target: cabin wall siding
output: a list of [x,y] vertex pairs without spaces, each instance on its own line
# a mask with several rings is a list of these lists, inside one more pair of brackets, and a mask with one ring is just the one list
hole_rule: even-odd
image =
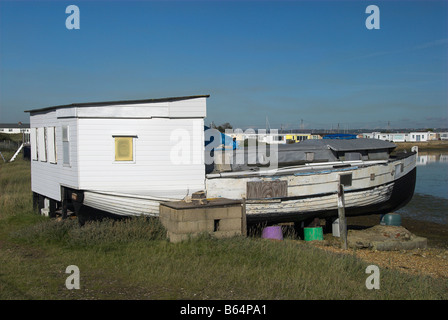
[[[79,119],[79,142],[78,146],[79,156],[80,188],[84,190],[96,190],[125,193],[129,192],[148,193],[152,191],[169,190],[184,190],[193,192],[204,189],[205,177],[205,171],[203,159],[204,147],[203,119],[166,119],[162,118],[144,119],[89,119]],[[115,148],[114,135],[134,136],[134,160],[130,162],[115,162]],[[174,164],[171,158],[172,151],[181,146],[191,153],[187,164]],[[173,138],[179,138],[182,133],[185,139],[183,143]]]
[[[116,104],[99,106],[73,105],[30,111],[30,128],[40,132],[45,128],[54,127],[56,158],[56,163],[50,163],[48,155],[45,163],[40,159],[31,161],[32,191],[61,202],[61,186],[84,190],[92,190],[110,192],[151,193],[156,191],[160,194],[172,190],[190,194],[205,189],[204,145],[204,119],[206,115],[206,97],[200,98],[152,103],[126,104]],[[115,162],[115,135],[134,136],[134,162]],[[69,126],[70,164],[64,164],[63,126]],[[173,163],[172,155],[178,149],[189,150],[188,162]],[[32,155],[36,148],[36,143],[32,143]]]
[[[67,186],[73,188],[78,188],[78,168],[76,144],[77,144],[77,120],[72,118],[60,119],[57,118],[57,113],[55,110],[50,112],[33,115],[30,118],[30,126],[31,130],[42,128],[46,128],[55,127],[55,133],[56,163],[51,163],[48,156],[44,163],[40,158],[37,160],[31,160],[31,187],[32,191],[58,201],[61,201],[61,186]],[[69,125],[70,155],[70,166],[63,165],[62,125]],[[31,142],[32,154],[37,146],[33,140]]]

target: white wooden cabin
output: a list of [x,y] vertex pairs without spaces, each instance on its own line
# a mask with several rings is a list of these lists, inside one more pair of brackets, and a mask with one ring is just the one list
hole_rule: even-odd
[[[25,111],[30,113],[31,143],[31,185],[34,195],[58,205],[64,200],[66,190],[74,191],[71,196],[75,201],[78,195],[75,191],[82,191],[84,204],[106,211],[120,214],[119,206],[126,207],[126,196],[117,200],[116,196],[131,195],[144,202],[150,199],[181,199],[205,188],[204,143],[204,119],[206,115],[206,99],[208,95],[154,99],[71,104]],[[146,202],[139,208],[131,208],[134,214],[150,214],[156,211],[144,212],[138,210],[151,210]]]

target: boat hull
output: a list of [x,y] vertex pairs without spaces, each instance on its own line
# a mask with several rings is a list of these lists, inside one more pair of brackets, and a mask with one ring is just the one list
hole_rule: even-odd
[[[376,214],[385,214],[396,211],[409,203],[413,196],[416,179],[416,168],[390,185],[384,187],[383,192],[377,191],[377,196],[372,197],[371,194],[376,192],[374,189],[367,189],[362,191],[345,193],[345,199],[356,198],[350,196],[356,195],[360,202],[354,202],[353,205],[345,207],[345,216],[356,216]],[[327,196],[313,197],[317,208],[314,210],[310,210],[308,205],[303,211],[300,205],[296,201],[296,211],[285,211],[280,213],[273,208],[247,214],[247,223],[257,223],[264,222],[270,224],[285,222],[298,222],[315,218],[338,218],[337,195],[325,195]],[[337,204],[330,207],[324,207],[326,202],[332,202]],[[296,200],[291,199],[283,199],[283,205]],[[246,204],[246,208],[252,204]],[[305,198],[309,201],[310,197]],[[361,200],[364,195],[365,198]]]
[[[346,216],[381,214],[392,212],[406,205],[412,198],[414,191],[416,179],[416,154],[411,154],[393,160],[374,162],[354,162],[330,166],[323,164],[312,170],[306,170],[306,166],[295,172],[269,176],[239,176],[230,174],[207,180],[207,194],[208,198],[221,197],[233,199],[245,199],[245,210],[248,223],[264,222],[269,224],[284,222],[297,222],[315,218],[329,218],[338,216],[338,199],[337,190],[343,176],[349,176],[349,182],[344,188],[345,210]],[[259,183],[258,192],[249,191],[252,183]],[[273,186],[280,186],[283,182],[283,189]]]
[[[294,169],[279,170],[278,174],[270,175],[251,173],[247,176],[239,173],[231,173],[217,177],[206,178],[206,190],[207,198],[224,198],[236,200],[241,200],[244,204],[247,223],[265,223],[272,224],[284,222],[298,222],[315,218],[329,218],[338,216],[338,199],[337,192],[342,176],[350,175],[350,185],[344,186],[345,209],[346,216],[381,214],[392,212],[406,205],[413,196],[416,180],[416,154],[412,153],[404,157],[392,160],[372,162],[341,162],[329,164],[313,164],[313,166],[301,166]],[[85,191],[83,205],[121,216],[135,216],[142,215],[159,216],[159,204],[168,201],[179,201],[183,198],[165,199],[158,197],[141,196]],[[251,194],[250,185],[260,183],[261,187]],[[266,186],[280,185],[279,190],[262,189]],[[272,192],[280,193],[272,197]],[[271,192],[271,196],[262,192]]]

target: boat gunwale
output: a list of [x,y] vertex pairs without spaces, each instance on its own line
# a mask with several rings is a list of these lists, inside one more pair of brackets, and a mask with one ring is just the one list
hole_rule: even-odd
[[250,170],[240,171],[235,171],[215,173],[206,174],[206,179],[227,178],[240,178],[270,176],[279,176],[288,175],[295,171],[309,171],[312,175],[314,169],[323,169],[328,167],[330,169],[328,173],[340,171],[336,166],[345,166],[340,168],[346,171],[351,169],[355,170],[359,168],[363,168],[376,165],[387,165],[391,163],[405,159],[417,154],[416,152],[410,152],[408,153],[404,153],[389,159],[383,160],[358,160],[344,161],[346,160],[328,162],[308,163],[298,166],[284,167],[275,169],[254,171]]

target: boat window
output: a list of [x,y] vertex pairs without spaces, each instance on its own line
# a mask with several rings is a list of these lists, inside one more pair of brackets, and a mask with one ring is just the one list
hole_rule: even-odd
[[347,173],[349,174],[341,174],[340,177],[340,184],[346,186],[344,187],[352,186],[352,173]]
[[115,161],[133,161],[134,159],[133,144],[133,137],[121,136],[119,137],[115,137]]
[[62,126],[62,132],[63,152],[63,164],[66,165],[70,165],[70,147],[69,130],[69,126]]
[[49,127],[47,128],[46,129],[46,141],[48,156],[48,161],[51,163],[56,164],[57,162],[56,148],[55,141],[55,127]]
[[346,152],[345,155],[345,160],[348,161],[357,160],[361,160],[362,158],[361,153],[359,152]]
[[314,161],[314,152],[306,152],[306,161],[310,162]]
[[401,164],[399,164],[395,165],[395,177],[398,177],[404,170],[404,166],[402,162]]
[[32,156],[32,160],[38,160],[38,156],[37,147],[38,147],[37,142],[37,128],[31,128],[30,133],[31,150]]
[[42,128],[38,128],[37,133],[38,138],[37,141],[37,145],[38,145],[37,149],[38,153],[38,157],[40,161],[45,162],[47,161],[46,152],[46,131],[44,127],[40,127]]

